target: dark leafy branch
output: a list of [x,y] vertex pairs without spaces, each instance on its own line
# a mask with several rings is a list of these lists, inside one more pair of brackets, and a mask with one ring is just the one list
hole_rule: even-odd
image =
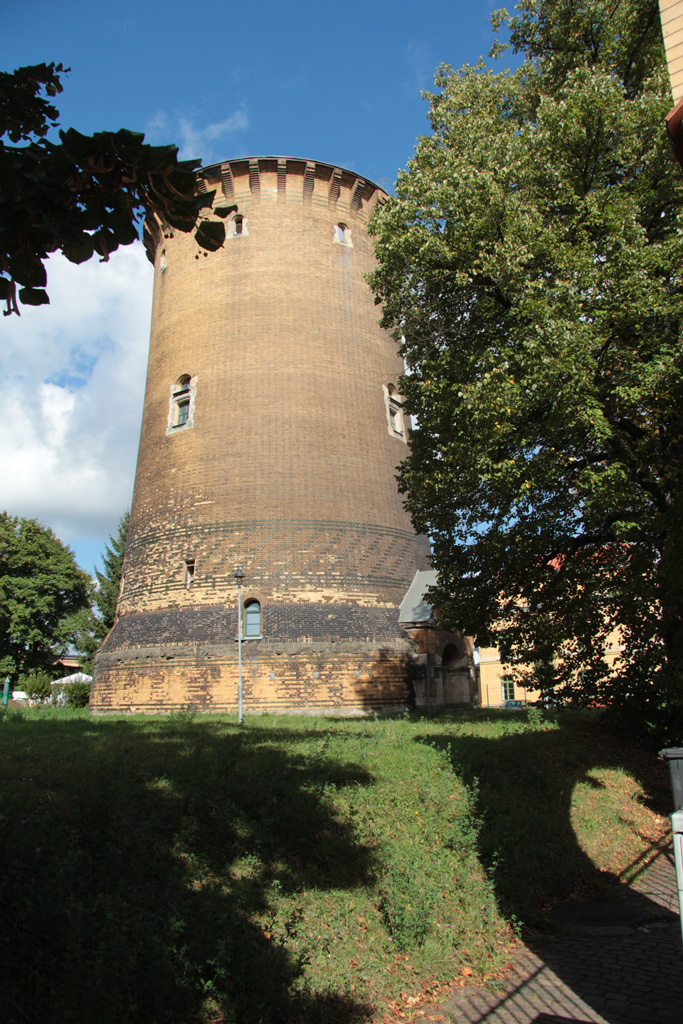
[[61,77],[69,70],[53,63],[17,69],[14,73],[0,73],[0,300],[5,303],[5,314],[19,311],[19,303],[38,305],[48,302],[45,260],[57,250],[73,263],[82,263],[97,254],[104,261],[119,247],[138,239],[145,216],[154,215],[178,231],[194,231],[197,244],[212,252],[222,246],[225,225],[210,218],[211,214],[224,219],[234,207],[212,208],[214,193],[199,192],[196,187],[198,161],[179,161],[176,146],[147,146],[142,134],[125,130],[84,135],[73,129],[59,132],[59,142],[50,141],[47,134],[56,127],[57,109],[46,97],[52,98],[62,91]]

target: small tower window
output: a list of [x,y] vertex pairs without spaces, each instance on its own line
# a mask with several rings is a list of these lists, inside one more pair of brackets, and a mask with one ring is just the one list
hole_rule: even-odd
[[345,223],[339,223],[335,226],[334,233],[334,239],[335,243],[344,245],[350,248],[353,247],[351,237],[351,232]]
[[261,636],[261,608],[260,603],[256,600],[250,600],[245,604],[244,613],[244,638],[257,638]]
[[193,582],[195,577],[195,559],[187,559],[184,564],[184,583],[185,587],[189,588]]
[[166,435],[179,431],[189,429],[194,426],[194,419],[196,395],[196,379],[186,374],[180,376],[171,387]]
[[402,399],[393,384],[383,386],[388,429],[389,435],[407,443],[407,433],[402,404]]
[[241,215],[237,215],[228,223],[228,238],[234,238],[248,235],[247,220]]

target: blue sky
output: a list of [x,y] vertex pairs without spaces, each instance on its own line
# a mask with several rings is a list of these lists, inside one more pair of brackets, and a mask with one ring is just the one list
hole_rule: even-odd
[[[131,4],[34,0],[30,5],[4,4],[0,42],[1,70],[52,60],[71,68],[58,101],[61,125],[86,132],[127,128],[145,132],[148,142],[179,144],[182,156],[201,158],[204,164],[239,155],[279,154],[314,158],[355,170],[390,190],[399,170],[410,159],[417,137],[428,131],[427,106],[420,93],[431,88],[437,65],[473,63],[490,49],[493,38],[488,19],[498,3],[429,0],[325,5],[310,2],[198,5],[140,0]],[[152,277],[139,246],[118,252],[107,265],[92,262],[77,268],[53,257],[48,268],[51,305],[27,310],[0,323],[0,375],[12,425],[6,436],[6,466],[0,485],[0,507],[14,514],[38,518],[74,548],[81,565],[90,571],[131,496],[143,392]]]

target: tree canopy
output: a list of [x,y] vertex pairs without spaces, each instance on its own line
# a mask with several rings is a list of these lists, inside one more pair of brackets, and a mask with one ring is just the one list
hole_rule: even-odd
[[[198,161],[178,161],[178,149],[172,145],[157,147],[144,144],[144,135],[126,130],[83,135],[73,128],[59,132],[59,143],[47,139],[49,131],[56,127],[57,109],[50,100],[62,91],[61,77],[69,71],[60,64],[50,63],[21,68],[12,73],[0,72],[0,300],[5,302],[5,313],[19,312],[18,302],[35,305],[48,302],[45,260],[51,252],[60,251],[73,263],[82,263],[97,254],[105,261],[113,251],[136,240],[145,215],[156,215],[171,228],[186,232],[194,230],[198,245],[212,251],[221,247],[226,232],[222,223],[201,214],[211,207],[215,192],[200,193],[196,187]],[[212,213],[224,218],[234,207],[217,207]]]
[[[431,536],[439,583],[432,596],[442,623],[499,646],[506,661],[535,668],[541,683],[566,700],[620,700],[626,693],[645,718],[662,706],[683,705],[683,488],[683,365],[681,342],[681,176],[666,137],[664,118],[671,105],[657,0],[523,0],[512,17],[503,11],[493,15],[494,30],[507,25],[512,48],[524,57],[518,70],[494,72],[482,63],[457,69],[441,66],[430,102],[431,133],[420,139],[414,157],[397,181],[396,192],[373,221],[379,266],[371,282],[409,367],[401,387],[417,425],[399,480],[416,527]],[[609,640],[624,646],[617,677],[608,673],[603,653]]]
[[76,638],[78,613],[89,605],[91,584],[89,576],[78,567],[73,553],[53,533],[35,520],[16,518],[3,511],[0,515],[0,677],[10,676],[13,681],[22,673],[50,669]]

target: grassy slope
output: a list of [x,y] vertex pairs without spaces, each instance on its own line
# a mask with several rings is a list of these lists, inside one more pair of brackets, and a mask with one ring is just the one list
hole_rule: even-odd
[[0,945],[5,983],[0,993],[2,1021],[184,1023],[190,1021],[282,1022],[379,1020],[393,1000],[416,1014],[426,992],[455,979],[494,976],[508,961],[516,923],[544,926],[544,911],[560,897],[597,890],[634,870],[665,840],[669,797],[665,772],[650,756],[610,740],[585,717],[567,716],[538,728],[523,715],[492,713],[468,717],[357,721],[267,717],[249,720],[241,732],[230,719],[195,717],[92,719],[84,713],[7,714],[0,723],[0,834],[4,856],[0,880]]

